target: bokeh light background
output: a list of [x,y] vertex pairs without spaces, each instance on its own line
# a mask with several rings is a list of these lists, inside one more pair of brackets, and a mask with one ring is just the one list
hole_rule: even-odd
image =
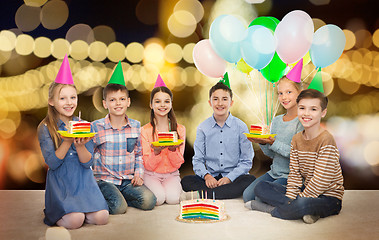
[[[379,189],[379,18],[376,0],[295,0],[291,1],[269,0],[131,0],[124,1],[110,0],[8,0],[0,2],[0,189],[44,189],[45,177],[47,168],[41,155],[35,129],[47,113],[47,92],[49,84],[54,80],[64,55],[68,54],[72,71],[79,95],[79,105],[77,111],[81,111],[82,118],[91,121],[104,117],[106,113],[101,104],[102,87],[106,85],[116,63],[121,61],[132,102],[128,115],[144,124],[149,121],[149,95],[159,72],[168,86],[174,93],[174,108],[179,122],[187,127],[187,140],[185,158],[186,162],[180,170],[182,175],[191,173],[193,149],[197,125],[213,113],[207,102],[209,88],[219,80],[205,77],[193,66],[192,49],[198,41],[208,37],[209,27],[213,20],[221,14],[233,14],[247,25],[256,17],[268,15],[281,19],[290,11],[298,9],[305,11],[313,18],[315,30],[326,24],[336,24],[344,31],[347,41],[344,53],[333,65],[322,69],[324,88],[329,98],[328,114],[323,124],[335,137],[341,154],[341,161],[347,189]],[[232,114],[242,119],[248,125],[256,121],[255,112],[261,107],[253,95],[259,90],[247,88],[248,81],[261,81],[258,73],[253,73],[250,78],[236,70],[233,65],[229,65],[228,70],[235,97],[235,103],[231,110]],[[253,145],[256,151],[252,173],[258,176],[267,171],[271,162],[263,155],[258,146]],[[310,63],[303,68],[302,78],[306,83],[313,79],[315,67]]]

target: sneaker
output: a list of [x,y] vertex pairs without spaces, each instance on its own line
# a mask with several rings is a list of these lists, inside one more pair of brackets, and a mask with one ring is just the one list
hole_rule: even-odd
[[198,191],[194,191],[186,192],[183,191],[180,196],[180,199],[178,200],[182,201],[194,199],[198,199],[199,198],[199,194]]
[[312,224],[316,222],[320,217],[321,216],[311,215],[304,215],[303,217],[303,221],[308,224]]
[[245,208],[250,209],[248,210],[252,210],[251,201],[247,201],[249,202],[244,203]]

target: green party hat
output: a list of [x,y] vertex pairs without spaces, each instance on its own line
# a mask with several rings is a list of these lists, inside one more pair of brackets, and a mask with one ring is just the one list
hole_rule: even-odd
[[226,72],[223,77],[219,82],[220,82],[224,84],[228,87],[230,88],[230,84],[229,80],[228,73]]
[[117,84],[121,85],[126,86],[125,83],[123,72],[121,64],[121,62],[119,61],[108,83],[109,84]]
[[321,68],[319,68],[316,74],[308,87],[308,89],[314,89],[319,91],[323,93],[324,93],[323,85],[322,81]]

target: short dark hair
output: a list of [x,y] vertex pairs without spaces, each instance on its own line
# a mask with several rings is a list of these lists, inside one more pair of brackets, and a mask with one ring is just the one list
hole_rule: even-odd
[[126,92],[127,97],[129,97],[129,93],[127,88],[126,87],[126,86],[118,84],[107,84],[107,85],[103,90],[103,100],[106,100],[106,98],[108,94],[108,93],[113,92],[121,91]]
[[216,90],[221,89],[225,91],[229,92],[231,99],[233,96],[233,94],[231,89],[227,86],[221,82],[217,82],[209,91],[209,98],[211,98],[211,96]]
[[303,99],[312,99],[316,98],[320,100],[321,109],[323,110],[327,108],[328,102],[328,98],[321,92],[317,90],[313,89],[308,89],[301,91],[296,100],[297,104]]

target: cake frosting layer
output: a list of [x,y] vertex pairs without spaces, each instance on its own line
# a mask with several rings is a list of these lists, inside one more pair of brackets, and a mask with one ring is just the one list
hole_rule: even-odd
[[250,127],[250,134],[262,134],[262,126],[257,125],[253,125],[253,123]]
[[90,122],[82,121],[71,121],[69,122],[68,133],[71,134],[89,133],[90,133],[91,129],[91,125]]
[[249,132],[251,134],[258,134],[256,135],[268,134],[270,133],[270,129],[269,126],[265,125],[259,125],[251,124]]
[[177,142],[178,140],[178,136],[176,131],[171,131],[173,132],[159,132],[158,135],[158,142],[162,143],[169,142]]
[[184,219],[205,219],[218,220],[222,220],[226,218],[226,215],[224,209],[224,204],[222,201],[209,199],[196,199],[192,200],[182,201],[180,204],[180,214],[179,218]]

